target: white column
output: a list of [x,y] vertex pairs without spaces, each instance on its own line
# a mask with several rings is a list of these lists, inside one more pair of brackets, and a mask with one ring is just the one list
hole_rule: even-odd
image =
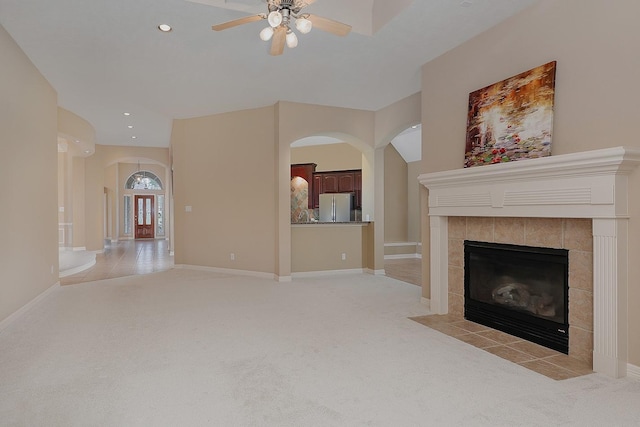
[[627,356],[627,252],[628,219],[593,219],[593,236],[594,321],[594,340],[593,367],[594,371],[618,378],[626,376]]
[[430,288],[431,296],[430,305],[431,311],[435,314],[448,314],[448,217],[444,216],[430,216],[430,264],[431,268],[430,281]]

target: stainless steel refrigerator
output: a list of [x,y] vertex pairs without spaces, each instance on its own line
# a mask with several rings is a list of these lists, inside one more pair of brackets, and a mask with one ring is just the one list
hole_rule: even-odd
[[347,222],[351,221],[351,216],[353,193],[325,193],[319,195],[319,210],[320,222]]

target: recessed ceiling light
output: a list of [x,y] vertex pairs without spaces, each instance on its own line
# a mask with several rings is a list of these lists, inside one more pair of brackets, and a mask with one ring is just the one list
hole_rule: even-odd
[[122,113],[126,116],[130,116],[132,114],[128,112],[126,112]]
[[135,126],[131,125],[126,126],[130,129],[131,129]]
[[172,27],[170,25],[166,24],[160,24],[159,26],[158,24],[158,29],[163,32],[168,32],[172,31]]
[[410,127],[413,129],[417,129],[419,127],[416,125]]
[[138,138],[135,136],[130,137],[133,139],[134,139]]
[[86,150],[83,152],[87,154],[91,153],[91,150]]

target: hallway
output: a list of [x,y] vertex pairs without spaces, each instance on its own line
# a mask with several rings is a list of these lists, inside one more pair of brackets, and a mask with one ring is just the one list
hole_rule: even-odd
[[96,254],[96,263],[93,267],[76,274],[61,278],[60,282],[62,286],[92,281],[113,278],[158,272],[171,269],[174,264],[173,257],[169,253],[169,242],[165,240],[127,240],[129,241],[110,242],[105,244],[104,253]]

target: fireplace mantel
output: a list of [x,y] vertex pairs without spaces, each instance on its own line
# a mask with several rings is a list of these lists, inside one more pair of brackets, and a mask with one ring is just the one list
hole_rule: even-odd
[[449,216],[490,217],[508,217],[589,218],[593,220],[594,276],[594,370],[615,377],[626,377],[627,349],[627,298],[628,186],[628,176],[640,163],[640,150],[634,148],[617,147],[521,161],[424,174],[418,177],[419,182],[429,189],[431,310],[437,314],[446,314],[448,309],[448,238],[447,225]]

